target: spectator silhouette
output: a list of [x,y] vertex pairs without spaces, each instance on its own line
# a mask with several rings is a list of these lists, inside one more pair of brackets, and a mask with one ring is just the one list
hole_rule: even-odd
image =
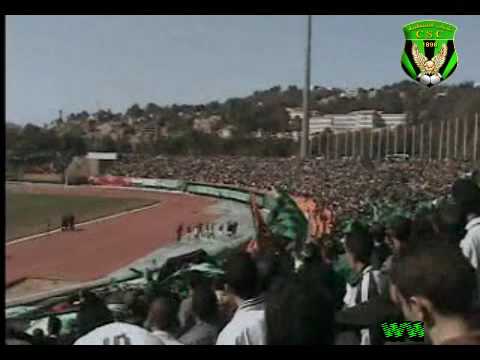
[[480,332],[471,326],[468,320],[473,311],[473,302],[476,291],[476,285],[475,272],[468,260],[464,258],[458,248],[445,244],[437,244],[437,246],[419,246],[394,260],[391,272],[391,295],[393,300],[401,309],[406,319],[413,321],[421,321],[424,325],[425,332],[434,345],[445,344],[480,344]]
[[146,324],[146,327],[151,330],[152,334],[159,338],[165,345],[181,345],[181,343],[174,337],[176,321],[176,308],[173,297],[166,295],[162,295],[157,298],[151,303]]
[[195,319],[195,325],[188,331],[180,337],[179,341],[186,345],[215,345],[220,327],[219,306],[218,308],[217,298],[212,288],[204,285],[196,288],[193,294],[193,312]]
[[272,290],[267,296],[266,311],[267,345],[333,345],[334,333],[334,300],[332,294],[321,280],[312,283],[314,277],[323,278],[316,273],[312,273],[315,269],[311,267],[306,269],[299,274],[295,274],[288,278],[283,287]]
[[79,336],[80,337],[88,333],[96,328],[109,323],[113,321],[113,315],[103,301],[103,300],[93,293],[89,291],[84,291],[81,295],[81,302],[79,311],[77,315],[77,321]]

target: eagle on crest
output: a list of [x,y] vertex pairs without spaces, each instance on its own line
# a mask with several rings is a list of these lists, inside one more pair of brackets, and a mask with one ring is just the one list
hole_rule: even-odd
[[418,46],[414,43],[412,47],[412,55],[415,63],[421,71],[418,77],[421,83],[425,85],[436,85],[441,81],[442,75],[438,73],[440,69],[443,65],[445,63],[448,51],[448,48],[446,44],[443,45],[439,53],[430,59],[429,59],[423,54],[419,51]]

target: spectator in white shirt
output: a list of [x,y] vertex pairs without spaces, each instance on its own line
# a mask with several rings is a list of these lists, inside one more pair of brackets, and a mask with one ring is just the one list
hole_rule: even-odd
[[122,322],[115,322],[99,327],[77,340],[73,345],[166,345],[159,337],[152,334],[139,326]]
[[150,309],[146,323],[146,327],[150,329],[153,335],[157,336],[162,341],[164,345],[182,345],[172,334],[172,330],[175,325],[175,319],[176,315],[175,310],[175,305],[173,300],[166,296],[161,296],[154,300],[150,305]]
[[225,266],[225,276],[227,291],[230,292],[235,302],[238,307],[232,319],[221,332],[217,340],[217,345],[266,345],[266,339],[265,310],[263,297],[259,295],[258,273],[256,265],[252,258],[246,253],[240,253],[232,256],[227,262]]
[[471,180],[465,179],[461,179],[456,181],[452,188],[452,194],[455,201],[461,208],[463,213],[465,224],[466,224],[465,229],[468,232],[460,243],[461,248],[463,253],[477,271],[479,270],[480,256],[480,188]]

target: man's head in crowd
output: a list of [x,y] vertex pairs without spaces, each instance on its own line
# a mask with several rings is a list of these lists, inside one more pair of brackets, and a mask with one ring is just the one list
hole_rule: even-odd
[[142,291],[130,291],[125,294],[124,301],[127,309],[127,313],[125,317],[125,321],[139,326],[142,326],[147,317],[149,308],[147,299],[145,295]]
[[214,291],[211,287],[205,286],[200,286],[202,287],[197,287],[193,295],[192,304],[192,308],[194,313],[196,317],[202,321],[207,323],[216,321],[218,319],[219,311],[217,297]]
[[267,251],[260,254],[255,258],[255,263],[256,261],[259,280],[260,291],[266,291],[273,281],[279,276],[282,271],[279,263],[280,261],[279,257],[275,254],[274,250],[270,250],[272,251]]
[[219,308],[220,315],[230,319],[237,307],[237,305],[234,299],[234,296],[229,293],[225,290],[226,286],[225,282],[223,278],[219,278],[214,281],[213,286],[217,300]]
[[266,313],[267,345],[327,345],[333,343],[334,315],[334,301],[331,295],[321,282],[310,282],[316,277],[311,274],[302,273],[288,278],[284,285],[273,290],[267,295]]
[[257,266],[256,264],[249,254],[241,252],[243,253],[237,253],[231,256],[230,257],[225,264],[224,268],[225,272],[225,279],[227,286],[227,290],[240,300],[246,300],[254,297],[258,295],[259,286],[258,282],[259,278]]
[[48,319],[48,327],[47,325],[48,331],[48,335],[51,336],[59,336],[62,327],[62,323],[60,319],[58,317],[54,316],[50,316]]
[[392,299],[401,309],[406,319],[410,321],[420,321],[424,323],[425,330],[434,344],[442,343],[447,338],[463,335],[469,330],[466,319],[471,310],[476,289],[476,280],[473,268],[461,253],[458,247],[446,244],[438,244],[434,246],[419,246],[398,257],[394,260],[390,276],[391,278],[390,292]]
[[462,211],[459,205],[454,203],[442,203],[439,207],[435,212],[434,217],[434,226],[436,231],[438,235],[447,242],[453,245],[458,245],[465,235],[466,233],[462,218]]
[[354,223],[350,232],[346,235],[345,240],[345,245],[346,257],[348,262],[350,266],[355,272],[359,272],[366,266],[370,263],[372,253],[374,244],[370,237],[368,228],[359,224]]
[[472,173],[471,179],[475,182],[474,183],[478,185],[479,187],[480,185],[480,169],[475,169]]
[[208,286],[210,283],[209,279],[204,276],[201,272],[195,271],[193,271],[189,273],[187,281],[188,281],[188,286],[190,294],[192,296],[195,290],[195,289],[199,287]]
[[454,200],[461,208],[464,222],[468,222],[470,217],[480,216],[480,189],[478,185],[472,180],[468,179],[459,179],[453,184],[452,189],[452,196]]
[[371,225],[369,230],[370,236],[374,244],[374,249],[372,255],[371,261],[371,265],[375,268],[380,268],[384,262],[388,257],[391,253],[391,246],[387,245],[386,238],[386,231],[385,226],[379,223],[375,223]]
[[79,335],[82,336],[98,327],[109,323],[114,320],[112,314],[102,299],[92,292],[88,291],[83,291],[80,295],[81,302],[79,311],[77,315],[77,320]]
[[434,225],[434,214],[429,208],[428,210],[424,210],[414,216],[411,223],[411,229],[409,242],[409,246],[415,247],[416,246],[422,246],[427,243],[431,243],[435,244],[438,240],[437,234]]
[[45,345],[46,343],[45,334],[43,330],[39,328],[37,328],[33,330],[32,335],[32,344],[35,345]]
[[398,216],[391,220],[387,227],[386,232],[387,243],[391,246],[393,254],[398,254],[405,250],[408,244],[410,236],[411,228],[411,220],[406,217]]
[[175,325],[175,320],[176,314],[174,301],[168,296],[160,296],[151,303],[146,324],[149,329],[153,330],[170,331]]
[[385,239],[385,230],[386,232],[385,226],[379,223],[376,223],[371,226],[369,230],[371,238],[372,237],[373,242],[383,243]]

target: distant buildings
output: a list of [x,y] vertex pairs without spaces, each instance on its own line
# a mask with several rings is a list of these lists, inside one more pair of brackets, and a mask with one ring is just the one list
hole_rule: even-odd
[[390,114],[380,113],[381,118],[384,120],[387,127],[393,127],[400,126],[406,124],[406,120],[407,116],[406,114]]
[[89,176],[97,176],[106,173],[108,170],[118,158],[117,153],[113,152],[89,152],[85,157],[86,163],[88,170]]
[[232,137],[234,128],[233,126],[228,126],[226,127],[221,129],[217,131],[217,135],[221,138],[224,139],[228,139]]
[[340,98],[356,98],[359,94],[359,89],[348,89],[346,90],[340,94]]
[[96,128],[98,132],[101,136],[105,136],[110,135],[113,129],[113,128],[112,124],[108,123],[105,123],[100,125]]
[[326,97],[325,97],[317,101],[319,105],[326,105],[333,102],[337,100],[337,96],[333,95],[330,96]]
[[[334,132],[341,132],[364,129],[374,129],[374,120],[377,115],[385,122],[385,126],[390,127],[394,127],[406,124],[407,114],[389,114],[374,110],[361,110],[359,111],[354,111],[347,114],[329,114],[321,115],[315,112],[311,112],[309,133],[312,135],[321,133],[328,129],[332,130]],[[288,112],[292,121],[303,119],[303,111],[300,109],[287,109]]]
[[256,131],[251,132],[251,137],[259,139],[264,137],[264,132],[260,129],[259,129]]
[[159,132],[159,128],[158,124],[153,121],[149,121],[151,122],[146,122],[141,126],[139,127],[138,131],[141,137],[141,138],[150,140],[158,140]]
[[[313,133],[318,133],[322,132],[326,129],[328,128],[332,129],[333,127],[333,119],[329,117],[319,116],[312,116],[310,119],[310,133],[315,134]],[[302,115],[301,119],[302,117],[303,119],[303,113]]]
[[370,98],[370,99],[375,97],[377,94],[377,90],[373,88],[371,88],[370,90],[369,88],[368,94],[368,98]]
[[210,134],[213,132],[213,128],[221,121],[221,117],[216,115],[205,118],[198,118],[194,119],[193,124],[193,129],[197,131],[205,133]]

